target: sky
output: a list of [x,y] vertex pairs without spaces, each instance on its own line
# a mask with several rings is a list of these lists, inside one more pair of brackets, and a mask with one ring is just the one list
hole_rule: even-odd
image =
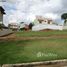
[[27,23],[28,23],[34,20],[36,15],[40,15],[46,17],[47,18],[51,18],[52,19],[59,24],[63,24],[63,20],[62,22],[61,17],[62,14],[67,12],[67,0],[7,0],[7,1],[3,3],[3,8],[5,9],[6,15],[4,17],[4,22],[6,25],[11,22],[15,22],[20,23],[18,22],[25,21]]

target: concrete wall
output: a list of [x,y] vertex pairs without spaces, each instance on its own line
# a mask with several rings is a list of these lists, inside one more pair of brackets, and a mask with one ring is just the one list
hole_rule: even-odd
[[60,26],[52,24],[39,24],[37,25],[36,25],[32,27],[32,31],[38,31],[47,29],[56,30],[63,30],[63,26]]
[[66,22],[63,27],[64,31],[65,30],[67,29],[67,22]]
[[63,26],[63,29],[66,30],[67,28],[67,26]]

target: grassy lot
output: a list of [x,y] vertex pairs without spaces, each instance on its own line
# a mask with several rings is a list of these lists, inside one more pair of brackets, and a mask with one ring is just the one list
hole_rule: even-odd
[[66,35],[67,34],[67,30],[62,30],[64,31],[36,31],[38,32],[34,31],[22,31],[16,32],[16,36],[21,37],[21,36],[26,37],[31,37],[29,36],[34,37],[41,37],[45,36],[58,35],[64,35],[62,34]]
[[0,64],[7,63],[18,63],[27,62],[38,61],[51,60],[62,59],[66,58],[67,60],[67,39],[47,39],[45,40],[24,40],[18,41],[20,40],[16,41],[1,41],[0,44]]
[[[52,60],[61,59],[67,59],[67,38],[58,38],[60,39],[56,38],[49,38],[47,39],[41,39],[35,40],[37,39],[33,40],[10,40],[6,41],[4,40],[0,41],[0,64],[9,63],[21,63],[25,62],[40,61]],[[31,36],[37,36],[35,35],[40,36],[46,36],[50,34],[51,32],[51,36],[53,34],[58,34],[56,35],[61,34],[67,34],[67,31],[60,31],[56,32],[58,31],[54,32],[56,31],[50,32],[50,30],[48,34],[48,32],[17,32],[16,35],[19,36],[26,36],[24,37],[28,36],[26,37]],[[45,34],[47,35],[44,35]]]

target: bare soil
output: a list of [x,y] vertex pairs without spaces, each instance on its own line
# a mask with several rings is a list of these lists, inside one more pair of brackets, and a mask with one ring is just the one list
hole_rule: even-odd
[[2,37],[0,37],[0,41],[1,39],[5,39],[8,40],[6,39],[13,40],[28,40],[41,39],[47,39],[54,38],[52,39],[57,38],[67,38],[67,35],[65,34],[58,35],[60,34],[56,35],[52,35],[44,37],[18,37],[14,34],[10,34],[10,35]]
[[67,67],[67,63],[60,63],[58,64],[57,64],[45,65],[33,66],[36,67]]

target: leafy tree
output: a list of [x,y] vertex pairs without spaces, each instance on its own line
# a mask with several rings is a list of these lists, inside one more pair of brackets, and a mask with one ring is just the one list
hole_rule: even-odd
[[64,21],[64,24],[66,24],[67,20],[67,13],[65,13],[61,15],[61,19],[65,20]]
[[0,29],[2,30],[4,26],[3,24],[0,24]]

